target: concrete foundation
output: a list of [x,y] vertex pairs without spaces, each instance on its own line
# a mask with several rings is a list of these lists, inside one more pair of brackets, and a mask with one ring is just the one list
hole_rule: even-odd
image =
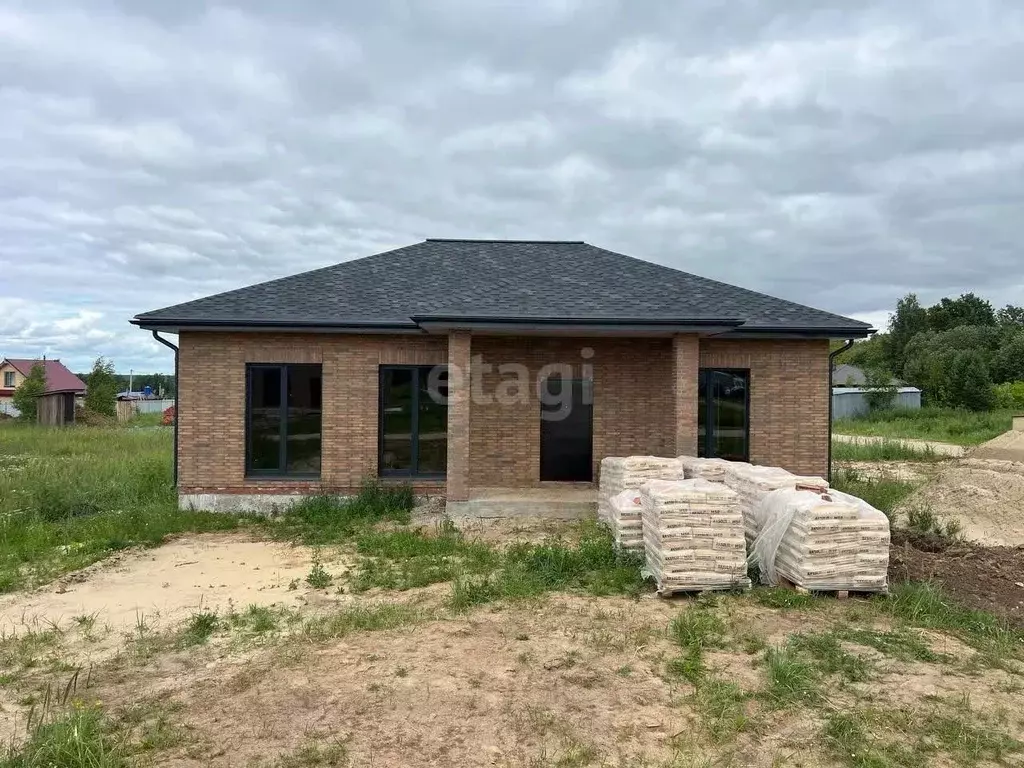
[[311,494],[227,494],[179,494],[178,503],[179,510],[201,510],[214,512],[259,514],[268,516],[284,512],[295,504],[311,496]]
[[569,520],[595,517],[597,508],[597,489],[589,484],[573,484],[524,489],[494,488],[477,488],[470,491],[468,501],[447,501],[444,514],[452,518],[473,518],[478,519],[497,518],[538,517]]

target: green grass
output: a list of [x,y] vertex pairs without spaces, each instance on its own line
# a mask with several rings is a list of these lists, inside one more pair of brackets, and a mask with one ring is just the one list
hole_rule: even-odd
[[35,727],[28,741],[20,747],[9,749],[6,756],[0,757],[0,768],[126,768],[131,764],[128,746],[124,737],[100,711],[92,708],[74,707],[68,713],[50,718]]
[[186,623],[182,633],[182,643],[186,646],[205,644],[221,625],[219,619],[215,613],[208,611],[200,611],[192,614]]
[[1001,410],[978,413],[964,410],[934,407],[926,407],[918,410],[888,410],[876,411],[859,418],[838,420],[834,425],[834,432],[840,434],[873,435],[895,438],[911,438],[953,443],[967,446],[981,444],[1011,429],[1013,411]]
[[899,504],[912,494],[917,487],[915,483],[891,475],[869,476],[851,467],[840,467],[833,474],[832,487],[862,499],[891,518]]
[[51,580],[62,573],[88,565],[120,549],[136,545],[155,546],[169,535],[186,531],[212,531],[236,528],[239,519],[228,515],[178,510],[172,482],[171,435],[168,430],[136,430],[119,427],[80,427],[50,429],[0,421],[0,549],[0,593]]
[[750,592],[753,599],[760,605],[778,610],[803,610],[816,608],[821,604],[811,594],[799,592],[792,589],[776,587],[757,587]]
[[579,539],[574,543],[555,536],[541,543],[514,543],[501,552],[493,572],[485,576],[461,575],[453,583],[448,605],[456,611],[466,610],[473,606],[498,600],[535,597],[554,591],[580,591],[595,595],[627,594],[638,595],[647,588],[640,574],[643,559],[637,554],[616,551],[611,534],[592,520],[581,523]]
[[926,709],[891,707],[883,709],[870,708],[829,712],[826,717],[824,731],[826,743],[837,759],[854,768],[922,768],[936,763],[935,754],[946,754],[956,765],[973,766],[982,761],[1002,763],[1005,757],[1024,751],[1024,744],[1008,735],[994,718],[971,708],[969,702],[954,703],[939,700]]
[[888,596],[875,598],[873,602],[882,613],[903,621],[910,626],[944,631],[960,639],[977,650],[997,666],[1007,659],[1021,659],[1024,640],[1024,633],[1011,627],[991,614],[965,607],[953,601],[938,588],[929,583],[908,582],[893,585]]
[[885,655],[906,662],[912,661],[934,663],[949,661],[948,657],[935,653],[921,635],[905,628],[883,631],[850,627],[838,631],[837,635],[848,642],[872,648]]
[[769,648],[764,656],[767,684],[760,696],[770,708],[780,709],[805,704],[814,704],[820,699],[819,676],[812,661],[807,660],[799,650],[791,645],[778,648]]
[[429,618],[429,614],[423,610],[414,606],[382,603],[378,605],[366,606],[355,606],[344,610],[310,619],[303,624],[302,631],[305,636],[316,641],[324,641],[344,637],[355,632],[368,631],[382,631],[412,625]]
[[348,498],[327,494],[316,495],[305,499],[294,506],[278,520],[267,523],[268,529],[277,538],[312,545],[319,545],[336,543],[350,539],[354,534],[376,523],[389,522],[404,524],[409,522],[416,498],[408,485],[394,486],[371,482],[367,482],[356,497]]
[[848,682],[865,682],[871,675],[871,665],[866,659],[846,651],[842,646],[840,640],[846,638],[836,633],[825,632],[821,633],[797,634],[790,637],[788,644],[790,648],[798,654],[804,654],[812,659],[818,672],[824,675],[837,675]]
[[863,462],[908,461],[933,462],[949,458],[939,454],[929,446],[920,447],[912,446],[894,439],[887,439],[881,442],[865,444],[860,444],[834,439],[832,443],[832,456],[834,461],[858,461]]

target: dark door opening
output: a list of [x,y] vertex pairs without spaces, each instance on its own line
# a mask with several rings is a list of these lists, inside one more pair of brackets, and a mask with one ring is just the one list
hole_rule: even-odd
[[592,415],[592,381],[552,377],[542,382],[540,444],[540,477],[542,481],[588,482],[593,480]]

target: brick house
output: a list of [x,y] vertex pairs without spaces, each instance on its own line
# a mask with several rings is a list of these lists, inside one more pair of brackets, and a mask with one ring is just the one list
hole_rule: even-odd
[[602,457],[633,454],[717,456],[783,466],[802,473],[826,473],[829,449],[829,339],[861,338],[872,332],[867,324],[577,242],[430,239],[407,247],[138,315],[131,321],[144,329],[177,333],[178,423],[176,474],[181,503],[216,508],[249,508],[322,489],[351,492],[367,478],[409,482],[422,493],[446,493],[449,503],[465,502],[481,488],[525,489],[594,481]]

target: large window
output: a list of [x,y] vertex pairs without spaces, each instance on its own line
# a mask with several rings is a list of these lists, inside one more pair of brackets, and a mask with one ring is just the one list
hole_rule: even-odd
[[304,364],[286,365],[250,364],[248,368],[246,403],[247,442],[246,473],[251,476],[318,477],[321,469],[322,383],[321,366]]
[[5,371],[4,374],[4,388],[13,388],[15,384],[15,373],[12,371]]
[[381,475],[416,476],[443,476],[446,470],[447,456],[447,412],[448,382],[447,371],[444,366],[381,366],[380,373],[379,471]]
[[700,369],[699,376],[698,444],[698,455],[702,457],[715,457],[736,461],[747,461],[749,456],[749,370]]

